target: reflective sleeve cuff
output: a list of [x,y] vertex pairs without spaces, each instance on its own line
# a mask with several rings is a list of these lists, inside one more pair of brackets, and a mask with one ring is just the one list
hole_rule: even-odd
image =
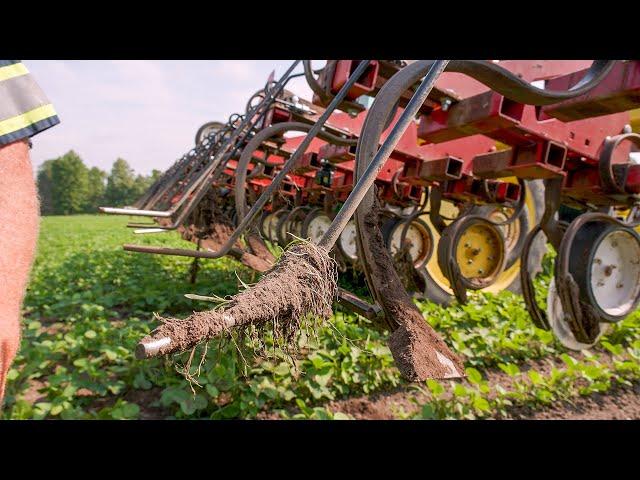
[[31,137],[61,122],[53,106],[40,87],[22,62],[13,60],[0,60],[0,146]]
[[[53,126],[57,125],[60,121],[54,110],[53,115],[52,115],[33,122],[18,123],[16,128],[10,130],[4,131],[0,128],[0,145],[5,145],[23,139],[31,137]],[[0,126],[3,124],[0,121]]]

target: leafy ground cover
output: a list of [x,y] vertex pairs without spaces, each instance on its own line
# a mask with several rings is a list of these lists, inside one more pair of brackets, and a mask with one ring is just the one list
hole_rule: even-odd
[[[256,356],[251,337],[212,341],[206,351],[201,347],[189,363],[189,353],[166,359],[139,361],[132,356],[136,342],[156,325],[152,314],[185,316],[210,304],[185,298],[186,293],[223,296],[233,294],[245,283],[255,282],[258,276],[233,260],[201,261],[197,283],[189,284],[190,258],[154,256],[124,252],[120,245],[133,241],[131,231],[125,228],[128,218],[83,215],[43,218],[38,253],[25,303],[22,348],[10,373],[6,404],[0,418],[20,419],[273,418],[353,419],[357,418],[516,418],[586,401],[596,395],[614,399],[623,394],[636,402],[640,369],[640,321],[637,313],[611,328],[599,347],[586,353],[567,352],[548,332],[535,328],[529,320],[521,298],[505,291],[497,295],[475,295],[469,305],[444,308],[428,302],[417,302],[426,318],[465,359],[468,377],[465,381],[432,381],[411,385],[400,378],[385,342],[387,333],[378,331],[366,319],[338,311],[327,324],[301,334],[295,359],[277,350],[267,337],[266,351]],[[135,237],[137,243],[194,248],[173,233]],[[382,399],[385,406],[383,415],[369,413]],[[550,258],[540,282],[541,294],[548,279]],[[184,377],[184,365],[190,363],[191,382]]]

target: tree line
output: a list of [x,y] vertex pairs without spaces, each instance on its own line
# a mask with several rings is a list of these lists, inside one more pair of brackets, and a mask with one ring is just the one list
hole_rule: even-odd
[[78,154],[72,150],[60,157],[46,161],[39,166],[37,173],[37,185],[40,198],[42,215],[66,215],[82,213],[96,213],[99,206],[123,206],[133,204],[162,173],[154,169],[150,175],[146,176],[136,173],[124,159],[118,158],[113,164],[109,174],[97,167],[88,168]]

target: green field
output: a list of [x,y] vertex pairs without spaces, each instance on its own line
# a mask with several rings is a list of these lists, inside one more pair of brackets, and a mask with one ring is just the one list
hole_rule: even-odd
[[211,341],[199,372],[201,348],[195,354],[189,382],[180,372],[189,354],[167,359],[136,361],[132,355],[137,341],[157,324],[152,314],[185,316],[194,310],[209,308],[212,304],[186,299],[184,293],[222,296],[236,293],[242,282],[256,282],[256,275],[233,260],[203,261],[196,285],[188,283],[191,259],[127,253],[120,246],[131,241],[194,248],[173,233],[135,237],[125,226],[128,218],[100,216],[45,217],[42,222],[38,251],[25,304],[22,347],[9,376],[6,405],[1,418],[22,419],[61,418],[65,419],[206,418],[351,418],[349,399],[387,398],[388,408],[396,418],[473,418],[517,416],[518,412],[544,409],[561,401],[570,402],[592,394],[631,388],[640,378],[640,318],[637,313],[614,326],[596,349],[580,354],[563,349],[549,333],[532,326],[520,297],[504,292],[497,296],[475,295],[469,305],[446,309],[426,302],[418,304],[426,318],[465,359],[468,377],[465,381],[430,381],[421,385],[409,384],[400,378],[385,343],[386,333],[373,329],[367,320],[340,311],[324,326],[297,339],[300,352],[293,361],[266,340],[266,353],[255,355],[249,337]]

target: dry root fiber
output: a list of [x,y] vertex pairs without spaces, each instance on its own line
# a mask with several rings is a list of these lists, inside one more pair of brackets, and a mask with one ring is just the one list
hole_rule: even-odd
[[292,341],[301,324],[302,319],[308,315],[328,319],[332,314],[332,304],[337,294],[337,271],[335,263],[324,250],[310,243],[301,242],[293,245],[284,253],[277,264],[254,286],[234,296],[229,303],[217,309],[195,313],[185,319],[159,319],[163,322],[150,336],[142,340],[143,344],[163,338],[169,338],[170,342],[159,349],[157,354],[161,355],[190,349],[199,343],[220,335],[233,327],[239,328],[251,325],[259,327],[269,322],[273,324],[274,336],[287,342]]

